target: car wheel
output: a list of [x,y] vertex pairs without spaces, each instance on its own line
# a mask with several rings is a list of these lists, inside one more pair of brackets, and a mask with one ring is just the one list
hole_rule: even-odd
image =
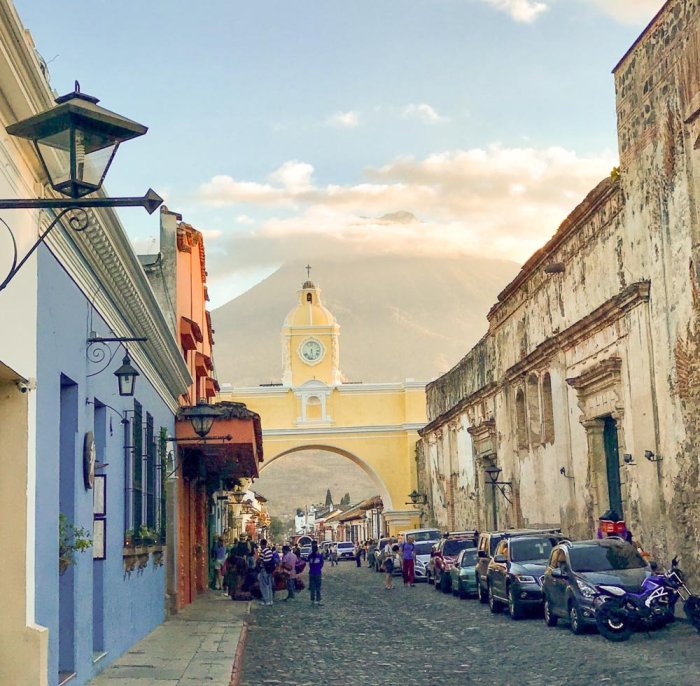
[[484,604],[488,603],[488,593],[482,589],[482,585],[478,576],[476,577],[477,591],[477,595],[480,603]]
[[510,616],[512,620],[517,620],[521,619],[524,615],[524,611],[522,606],[518,602],[514,594],[513,588],[512,587],[508,589],[508,611]]
[[463,587],[459,583],[458,596],[459,598],[463,600],[467,598],[468,594],[464,591]]
[[581,613],[575,601],[571,600],[569,604],[569,623],[571,632],[576,635],[584,634],[585,628],[581,618]]
[[545,624],[549,627],[555,627],[558,622],[558,617],[552,613],[548,600],[545,597],[543,612]]
[[501,603],[493,594],[493,589],[489,583],[488,592],[488,602],[490,611],[495,614],[501,613],[503,608]]

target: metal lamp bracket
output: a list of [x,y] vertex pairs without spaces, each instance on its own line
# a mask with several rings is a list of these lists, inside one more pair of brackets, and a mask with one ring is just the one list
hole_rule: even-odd
[[[97,370],[87,375],[87,378],[98,375],[110,365],[120,347],[124,347],[127,350],[125,343],[134,342],[144,342],[149,339],[146,337],[98,337],[91,331],[91,336],[87,338],[86,358],[89,363],[103,365]],[[112,348],[108,343],[119,343]]]

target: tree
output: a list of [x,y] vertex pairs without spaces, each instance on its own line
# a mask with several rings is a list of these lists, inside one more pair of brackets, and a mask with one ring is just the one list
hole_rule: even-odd
[[333,501],[330,489],[329,487],[327,490],[325,501],[325,505],[326,507],[330,507],[333,505]]
[[284,522],[279,518],[275,517],[271,517],[269,529],[269,535],[272,540],[279,540],[283,538],[286,531],[286,527]]
[[350,504],[350,495],[347,491],[346,493],[341,500],[340,503],[341,506],[349,506]]

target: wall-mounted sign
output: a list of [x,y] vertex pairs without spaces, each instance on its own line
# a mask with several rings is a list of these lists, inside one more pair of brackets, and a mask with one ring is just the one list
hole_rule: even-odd
[[96,450],[95,442],[93,432],[89,431],[85,434],[83,449],[83,467],[84,485],[86,490],[93,488],[95,476]]

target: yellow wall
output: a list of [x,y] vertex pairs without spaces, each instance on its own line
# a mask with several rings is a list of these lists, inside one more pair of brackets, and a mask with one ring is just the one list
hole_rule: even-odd
[[0,684],[28,684],[39,686],[47,684],[48,656],[48,630],[27,622],[27,551],[28,413],[29,394],[22,394],[13,381],[0,377],[0,433],[2,440],[0,449],[0,543],[6,563],[0,576],[0,595],[3,600],[2,619],[0,623]]
[[261,415],[266,459],[261,469],[283,455],[303,449],[321,449],[345,456],[363,469],[377,486],[378,493],[385,500],[385,510],[408,511],[414,508],[407,503],[409,493],[416,487],[415,445],[418,438],[417,427],[425,424],[425,393],[422,385],[384,384],[354,384],[332,388],[327,406],[330,422],[314,421],[298,422],[301,412],[298,389],[279,387],[261,387],[237,389],[230,393],[222,393],[221,399],[244,403],[253,411]]

